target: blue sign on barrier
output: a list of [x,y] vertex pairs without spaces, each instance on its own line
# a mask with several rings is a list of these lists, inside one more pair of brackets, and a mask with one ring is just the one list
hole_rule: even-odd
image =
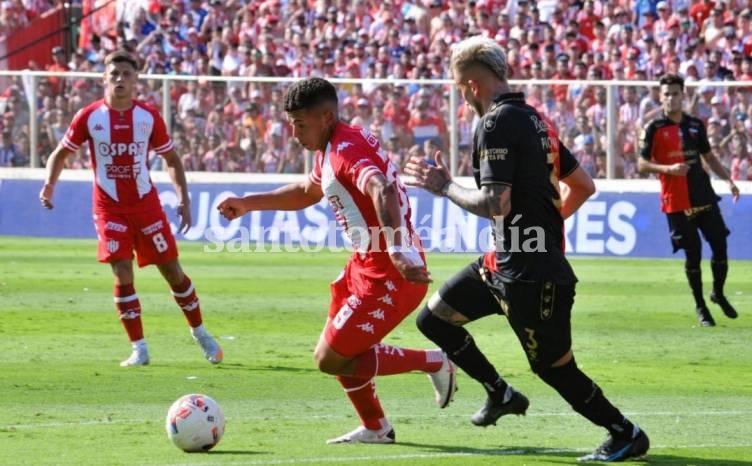
[[[297,245],[306,250],[348,246],[346,239],[337,225],[325,200],[304,210],[294,212],[272,211],[254,212],[232,222],[223,219],[215,207],[226,197],[270,190],[279,187],[282,183],[212,183],[192,182],[190,186],[194,223],[192,228],[177,239],[207,242],[204,250],[215,251],[225,247],[231,250],[258,250],[258,244]],[[569,254],[642,257],[673,257],[665,217],[659,210],[658,194],[654,192],[612,192],[604,191],[588,200],[575,215],[566,222],[566,245]],[[48,212],[38,204],[39,180],[25,179],[0,179],[0,235],[12,235],[75,238],[95,238],[91,214],[91,181],[64,181],[57,184],[54,210]],[[488,221],[467,213],[444,198],[435,197],[421,190],[409,188],[413,209],[413,222],[427,250],[450,252],[476,252],[493,247],[489,237],[490,225]],[[745,195],[734,205],[727,194],[720,204],[725,220],[732,233],[729,239],[729,254],[732,259],[752,259],[752,199]],[[177,198],[169,183],[159,183],[160,197],[175,230],[178,220],[174,212]]]

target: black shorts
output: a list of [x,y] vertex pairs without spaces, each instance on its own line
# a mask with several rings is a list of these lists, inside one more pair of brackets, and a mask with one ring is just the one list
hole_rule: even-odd
[[550,366],[571,349],[571,326],[570,319],[575,293],[575,285],[560,285],[549,282],[537,283],[503,283],[483,268],[482,257],[467,266],[448,280],[438,291],[443,301],[472,321],[493,314],[505,314],[524,350],[533,371]]
[[725,239],[730,233],[726,226],[719,208],[717,204],[713,204],[707,210],[692,217],[688,217],[684,212],[668,213],[667,217],[673,250],[674,253],[681,249],[688,249],[700,247],[699,229],[707,242],[712,243]]

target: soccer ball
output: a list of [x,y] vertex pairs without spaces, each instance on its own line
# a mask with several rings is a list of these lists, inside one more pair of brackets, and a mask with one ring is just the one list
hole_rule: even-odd
[[168,437],[177,447],[187,452],[196,452],[207,451],[214,447],[220,440],[224,432],[225,426],[225,418],[222,410],[218,403],[207,395],[199,394],[188,394],[177,399],[168,410],[166,418],[166,429]]

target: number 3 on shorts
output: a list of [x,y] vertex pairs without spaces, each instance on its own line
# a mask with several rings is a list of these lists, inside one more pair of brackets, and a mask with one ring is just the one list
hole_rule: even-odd
[[162,253],[168,250],[168,244],[163,234],[162,233],[158,233],[152,236],[152,240],[158,252]]

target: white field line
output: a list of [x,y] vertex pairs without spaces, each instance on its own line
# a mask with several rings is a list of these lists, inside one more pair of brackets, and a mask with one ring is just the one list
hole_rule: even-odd
[[[0,424],[0,430],[50,428],[98,425],[134,424],[143,423],[145,419],[93,419],[84,421],[68,422],[32,423],[24,424]],[[705,411],[677,412],[664,411],[636,412],[624,412],[624,414],[631,417],[682,416],[691,417],[704,416],[747,416],[752,415],[752,410],[707,410]],[[301,416],[278,416],[270,413],[268,416],[247,416],[242,419],[251,421],[260,420],[267,420],[271,417],[282,420],[299,420]],[[525,417],[562,417],[579,416],[579,414],[573,412],[545,413],[528,413]],[[344,419],[348,417],[343,415],[306,415],[305,419]],[[394,414],[389,416],[393,419],[406,418],[427,418],[436,416],[424,415],[404,415]],[[226,418],[231,421],[231,417]]]

